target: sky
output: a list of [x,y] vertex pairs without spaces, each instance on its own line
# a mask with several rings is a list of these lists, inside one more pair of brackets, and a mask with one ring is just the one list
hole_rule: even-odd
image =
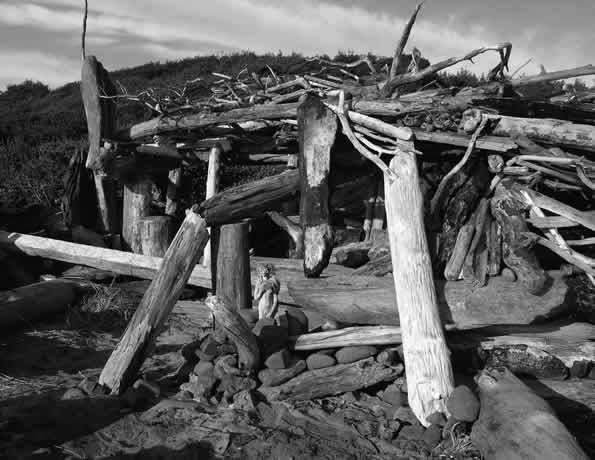
[[[371,51],[377,55],[392,55],[404,24],[417,4],[417,0],[90,0],[87,36],[87,54],[95,54],[109,71],[134,66],[151,61],[164,61],[206,54],[222,54],[244,50],[263,52],[300,52],[306,55],[328,54],[334,56],[339,50],[360,53]],[[411,33],[406,52],[415,46],[432,62],[463,54],[478,47],[509,41],[513,44],[510,66],[511,72],[531,58],[532,62],[520,72],[528,75],[539,73],[540,64],[552,71],[595,63],[595,0],[497,0],[426,0]],[[81,62],[80,40],[84,0],[0,0],[0,88],[29,79],[41,81],[54,88],[79,79]],[[488,70],[497,63],[497,54],[488,52],[469,63],[459,65],[479,74]]]

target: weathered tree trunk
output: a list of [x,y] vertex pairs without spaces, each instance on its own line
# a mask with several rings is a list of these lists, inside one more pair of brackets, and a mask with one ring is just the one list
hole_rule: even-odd
[[52,280],[24,286],[10,291],[0,292],[0,328],[6,331],[21,327],[27,327],[39,320],[63,313],[74,304],[82,290],[78,284],[74,282],[61,280]]
[[108,387],[113,394],[121,394],[131,383],[154,344],[155,340],[191,274],[209,237],[206,227],[206,223],[194,208],[187,213],[186,217],[163,259],[160,269],[142,299],[136,311],[116,348],[111,355],[101,373],[99,383]]
[[488,368],[480,373],[478,380],[481,408],[479,419],[474,423],[471,436],[473,441],[487,460],[539,460],[547,458],[565,460],[587,460],[587,456],[582,450],[574,438],[556,417],[554,412],[545,401],[534,393],[509,371],[505,368]]
[[544,292],[548,288],[549,278],[543,269],[523,233],[529,231],[523,215],[523,210],[526,206],[522,200],[517,198],[512,190],[512,181],[504,180],[499,184],[491,201],[492,214],[498,222],[502,230],[502,254],[505,265],[514,271],[520,283],[532,294],[536,295]]
[[333,238],[329,205],[329,178],[331,159],[331,149],[334,143],[338,127],[336,116],[315,96],[307,96],[298,109],[299,148],[300,152],[299,165],[301,178],[300,185],[300,210],[301,226],[304,232],[304,272],[307,277],[318,277],[328,264],[332,250]]
[[150,214],[151,193],[152,183],[150,179],[146,178],[139,178],[136,182],[124,184],[123,215],[123,223],[122,236],[125,247],[135,253],[141,253],[142,249],[141,245],[140,220]]
[[265,211],[271,211],[282,202],[294,196],[299,191],[299,171],[292,170],[274,176],[270,176],[263,179],[227,189],[200,204],[201,214],[210,226],[238,222],[246,218],[259,216]]
[[397,377],[399,373],[395,368],[387,367],[374,361],[374,357],[348,364],[340,364],[326,368],[307,371],[278,386],[272,387],[260,387],[259,391],[269,400],[286,400],[290,401],[301,400],[306,400],[339,394],[372,386],[383,381],[388,381]]
[[390,163],[390,167],[398,177],[391,183],[390,177],[385,177],[385,190],[387,225],[393,265],[393,273],[399,318],[401,323],[405,366],[407,375],[408,387],[416,390],[408,392],[409,405],[420,422],[427,426],[426,417],[435,412],[447,413],[446,401],[455,384],[439,312],[424,224],[423,201],[415,155],[401,151]]
[[95,56],[87,56],[83,61],[81,80],[81,91],[87,122],[89,141],[89,151],[86,162],[86,167],[95,170],[103,168],[101,148],[103,138],[112,139],[115,131],[116,120],[115,105],[114,100],[99,97],[103,95],[111,96],[116,94],[115,88],[109,77],[108,73]]
[[583,124],[571,123],[563,120],[549,119],[521,118],[496,115],[499,121],[492,133],[495,135],[504,136],[525,135],[533,141],[550,145],[555,145],[564,148],[569,148],[595,152],[595,126]]
[[212,242],[211,248],[213,252],[211,260],[212,266],[212,284],[217,296],[229,309],[238,310],[252,307],[251,281],[249,247],[249,223],[240,223],[236,224],[228,224],[211,230]]
[[154,257],[163,257],[167,251],[173,237],[173,225],[171,217],[167,216],[150,216],[139,219],[141,246],[142,254]]
[[[205,200],[207,200],[213,197],[219,192],[220,174],[220,166],[222,149],[219,145],[215,145],[211,149],[209,154]],[[203,253],[202,265],[208,268],[211,264],[211,257],[212,251],[211,247],[213,239],[212,237],[207,244]],[[208,231],[211,232],[212,228]]]

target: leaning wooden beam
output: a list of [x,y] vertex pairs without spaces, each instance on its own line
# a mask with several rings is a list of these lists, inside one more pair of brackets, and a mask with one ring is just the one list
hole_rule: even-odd
[[[568,309],[571,305],[568,301],[569,289],[560,272],[547,272],[553,283],[547,292],[540,296],[530,294],[520,283],[508,280],[500,276],[490,277],[484,287],[476,288],[470,281],[435,281],[438,298],[438,306],[442,323],[461,329],[467,329],[498,324],[529,324],[543,318],[550,318]],[[318,279],[314,280],[294,279],[288,281],[288,292],[296,303],[306,310],[314,311],[344,324],[372,324],[399,325],[399,319],[395,314],[395,289],[393,281],[385,277],[349,276],[335,276],[329,279]]]
[[[163,260],[162,258],[148,256],[115,250],[90,246],[24,234],[0,231],[0,247],[7,250],[20,252],[30,256],[46,258],[79,265],[84,265],[128,276],[146,279],[154,278]],[[198,266],[195,267],[189,280],[189,284],[207,288],[211,288],[211,275],[209,269]]]
[[409,405],[420,422],[427,426],[426,418],[434,412],[448,413],[446,406],[446,401],[454,386],[454,379],[448,350],[439,313],[424,223],[423,199],[420,186],[417,161],[413,153],[401,152],[398,157],[392,159],[389,166],[396,174],[397,178],[393,180],[387,174],[384,178],[387,222],[387,229],[389,237],[398,314],[402,329],[405,367],[407,375],[408,387],[416,389],[408,393]]
[[299,148],[300,152],[299,164],[300,176],[300,223],[304,233],[304,272],[307,277],[318,277],[329,263],[333,242],[333,232],[330,220],[329,196],[330,198],[329,180],[331,157],[331,149],[335,141],[338,127],[337,118],[332,111],[327,108],[318,97],[309,94],[298,109]]
[[[565,217],[559,216],[548,216],[543,218],[539,217],[531,217],[527,219],[527,222],[534,226],[538,228],[568,228],[577,226],[581,225],[575,221]],[[595,211],[583,211],[582,213],[583,217],[587,218],[591,218],[595,219]]]
[[257,105],[245,108],[232,109],[226,112],[212,113],[195,113],[179,116],[170,116],[166,115],[133,125],[116,133],[116,138],[120,140],[135,140],[152,135],[180,130],[195,129],[244,121],[259,120],[276,120],[295,117],[299,103],[289,103],[287,104],[271,104]]
[[519,185],[515,185],[514,190],[519,191],[526,192],[538,207],[554,213],[579,224],[584,226],[589,229],[595,231],[595,211],[580,211],[555,199],[525,187]]
[[549,405],[526,386],[506,368],[488,368],[480,373],[477,379],[481,404],[480,418],[473,425],[471,438],[484,457],[495,460],[536,460],[546,458],[566,460],[587,460],[587,456],[581,449],[576,440],[556,417],[554,412]]
[[372,386],[380,382],[393,380],[399,375],[398,368],[388,367],[375,362],[374,357],[348,364],[341,364],[321,369],[307,371],[297,376],[285,383],[274,387],[261,387],[257,390],[269,400],[285,400],[289,401],[304,400],[311,400],[317,398],[339,394]]
[[204,219],[199,216],[197,206],[190,210],[166,253],[160,268],[137,308],[116,348],[112,353],[101,373],[99,383],[109,388],[112,394],[121,394],[131,383],[154,345],[155,340],[191,274],[209,237]]
[[63,313],[73,305],[83,290],[78,283],[64,280],[52,280],[23,286],[9,291],[0,292],[0,329],[7,331],[22,327],[27,327],[39,320]]
[[389,81],[396,77],[404,49],[409,37],[412,28],[423,2],[418,4],[405,26],[398,44],[396,48],[389,74]]
[[500,115],[490,115],[490,117],[500,120],[492,131],[492,135],[501,136],[507,136],[524,135],[536,142],[563,147],[582,150],[591,152],[595,152],[595,126],[584,124],[573,123],[562,120],[538,118],[526,118],[512,117]]
[[513,87],[518,87],[538,83],[558,80],[563,79],[595,74],[595,65],[587,65],[581,67],[537,75],[533,76],[523,77],[511,80],[510,83]]
[[200,212],[210,226],[236,222],[249,217],[254,217],[266,211],[272,210],[282,202],[295,195],[299,191],[300,177],[299,171],[292,170],[273,176],[267,177],[263,179],[227,189],[200,204]]
[[237,313],[236,308],[229,306],[216,296],[208,296],[205,302],[207,306],[213,314],[216,324],[224,330],[228,338],[237,347],[240,368],[249,371],[254,371],[258,370],[260,363],[260,353],[258,343],[250,328],[241,316]]

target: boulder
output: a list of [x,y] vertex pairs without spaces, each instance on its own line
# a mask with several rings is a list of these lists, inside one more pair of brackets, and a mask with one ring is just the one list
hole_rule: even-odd
[[308,356],[306,360],[308,370],[311,370],[329,367],[336,364],[336,360],[332,355],[320,353],[315,353]]
[[271,354],[265,361],[265,366],[270,369],[286,369],[289,364],[291,359],[291,355],[287,349],[283,349],[278,351]]
[[338,363],[345,364],[355,362],[373,356],[377,353],[376,347],[368,345],[362,346],[354,346],[346,347],[342,348],[336,352],[335,357]]
[[459,421],[474,422],[477,418],[479,414],[480,404],[479,400],[470,388],[464,385],[460,385],[454,389],[447,401],[447,408],[450,414]]

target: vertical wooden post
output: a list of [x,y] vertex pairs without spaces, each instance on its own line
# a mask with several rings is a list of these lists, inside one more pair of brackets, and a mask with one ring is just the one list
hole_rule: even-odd
[[139,178],[136,182],[124,184],[123,217],[123,221],[122,236],[125,247],[135,253],[142,253],[140,230],[140,218],[147,217],[150,213],[151,191],[152,184],[151,180],[147,178]]
[[393,181],[388,177],[384,177],[386,206],[387,226],[390,245],[396,296],[402,335],[404,357],[408,388],[408,398],[411,409],[422,424],[428,426],[426,417],[435,412],[447,413],[446,401],[453,388],[453,375],[447,346],[438,310],[433,275],[424,224],[423,200],[416,161],[414,154],[400,151],[390,162],[390,167],[398,177]]
[[246,221],[241,223],[224,225],[211,230],[212,242],[211,246],[212,254],[211,268],[212,274],[212,284],[217,296],[228,308],[235,310],[252,307],[252,302],[249,245],[249,225]]
[[[216,145],[211,148],[209,156],[205,199],[208,199],[218,193],[220,180],[219,176],[220,162],[222,150],[221,145]],[[206,245],[203,255],[202,264],[205,268],[211,266],[211,253],[212,255],[211,243],[213,239],[211,239]],[[213,231],[212,227],[209,231]]]
[[335,114],[323,104],[319,98],[309,94],[298,108],[300,188],[300,212],[301,226],[304,232],[304,272],[307,277],[318,277],[329,263],[333,242],[333,233],[330,220],[329,197],[329,178],[331,158],[331,149],[335,141],[338,126]]
[[367,241],[371,239],[372,222],[374,218],[374,214],[378,184],[374,180],[370,186],[368,198],[366,202],[365,209],[365,215],[363,225],[364,236],[364,240]]
[[375,201],[374,206],[373,218],[371,226],[370,239],[374,241],[379,238],[379,236],[382,232],[384,225],[386,215],[385,208],[385,201],[384,182],[382,177],[381,177],[378,184],[377,192]]
[[140,219],[139,223],[140,227],[141,247],[143,255],[158,257],[163,257],[166,252],[173,237],[173,227],[172,218],[168,216],[148,216]]
[[178,190],[181,184],[182,174],[182,168],[180,167],[169,171],[168,176],[168,183],[166,195],[165,215],[175,217],[176,215],[178,204],[177,200]]
[[116,184],[114,180],[104,176],[94,171],[93,173],[95,186],[97,194],[98,205],[100,217],[101,229],[104,233],[111,233],[113,243],[115,235],[120,234],[118,210],[116,195]]
[[198,213],[196,205],[187,215],[164,257],[160,268],[146,292],[115,350],[112,353],[101,373],[99,383],[108,387],[112,394],[121,394],[132,382],[147,356],[151,351],[157,336],[179,297],[191,274],[209,237],[206,227],[206,223]]

